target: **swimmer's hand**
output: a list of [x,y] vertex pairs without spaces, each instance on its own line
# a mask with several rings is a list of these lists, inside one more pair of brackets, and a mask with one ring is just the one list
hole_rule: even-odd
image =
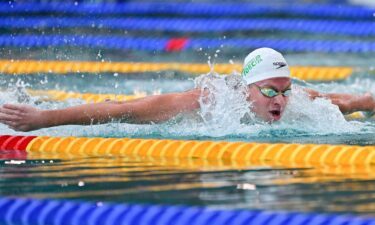
[[375,113],[375,99],[370,92],[360,95],[347,94],[333,93],[323,94],[311,89],[305,89],[311,99],[321,98],[325,98],[330,99],[333,104],[337,105],[342,113],[345,114],[352,113],[358,111],[363,111],[368,112],[369,116]]
[[6,125],[10,128],[16,131],[24,131],[22,132],[30,131],[42,128],[44,122],[42,113],[43,111],[33,107],[27,105],[11,104],[5,104],[0,107],[0,122]]

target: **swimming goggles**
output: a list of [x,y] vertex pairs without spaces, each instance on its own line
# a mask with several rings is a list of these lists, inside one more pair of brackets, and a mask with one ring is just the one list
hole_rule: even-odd
[[259,87],[258,85],[254,84],[259,90],[262,94],[262,95],[266,97],[271,98],[275,97],[281,94],[285,97],[289,97],[291,94],[291,89],[289,86],[286,90],[282,91],[276,91],[275,89],[266,87]]

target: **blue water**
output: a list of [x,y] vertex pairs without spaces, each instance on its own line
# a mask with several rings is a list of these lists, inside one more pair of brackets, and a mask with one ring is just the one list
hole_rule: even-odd
[[[241,208],[346,213],[366,215],[375,215],[374,194],[374,165],[355,166],[300,166],[288,167],[275,164],[251,164],[235,165],[231,162],[217,161],[120,157],[80,157],[67,155],[9,154],[14,152],[0,151],[0,195],[7,196],[46,198],[79,199],[95,201],[200,205],[223,208]],[[335,92],[359,94],[369,91],[375,95],[374,54],[358,54],[346,53],[334,54],[303,52],[284,52],[289,65],[324,66],[350,66],[355,68],[355,74],[347,80],[327,82],[314,82],[292,81],[296,88],[292,96],[284,118],[279,122],[271,125],[258,122],[242,124],[241,119],[248,106],[239,95],[226,86],[224,80],[211,75],[204,75],[199,78],[192,74],[169,71],[141,74],[91,74],[73,73],[64,75],[48,74],[21,75],[17,76],[0,74],[0,103],[26,103],[42,109],[53,109],[83,104],[82,100],[72,99],[62,102],[44,101],[40,97],[26,95],[24,89],[55,89],[78,92],[128,94],[143,92],[148,94],[178,92],[194,88],[198,83],[215,87],[214,97],[218,101],[213,105],[204,105],[198,115],[181,115],[165,124],[139,125],[116,123],[88,126],[61,126],[24,133],[15,132],[0,123],[0,134],[64,136],[156,138],[261,142],[315,143],[375,145],[375,119],[352,120],[343,116],[333,104],[323,99],[312,101],[296,89],[303,87],[308,87],[324,92]],[[108,49],[79,48],[75,47],[53,48],[19,48],[5,47],[0,49],[0,59],[68,60],[145,62],[220,63],[240,63],[251,49],[236,50],[225,48],[171,52],[119,51]],[[28,34],[40,35],[49,34],[93,34],[168,37],[184,36],[188,37],[243,38],[248,36],[260,38],[288,38],[320,40],[374,41],[373,37],[356,38],[352,36],[278,32],[242,32],[234,33],[174,34],[163,32],[134,32],[96,28],[92,29],[29,29],[21,30],[1,29],[3,35]],[[343,1],[318,1],[343,3]],[[21,13],[25,18],[30,15]]]

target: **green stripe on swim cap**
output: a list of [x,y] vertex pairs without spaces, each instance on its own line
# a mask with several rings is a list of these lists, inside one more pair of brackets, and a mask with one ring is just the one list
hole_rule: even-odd
[[256,56],[249,61],[243,69],[241,74],[243,77],[247,76],[250,71],[261,62],[263,61],[261,57],[261,55],[258,55]]

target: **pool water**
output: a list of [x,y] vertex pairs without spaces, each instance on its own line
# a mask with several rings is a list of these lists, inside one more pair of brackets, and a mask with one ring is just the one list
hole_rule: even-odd
[[[366,215],[375,215],[374,196],[374,175],[375,167],[370,165],[361,166],[304,165],[287,167],[276,164],[249,164],[236,165],[232,162],[191,159],[166,159],[154,158],[73,156],[65,155],[12,154],[1,152],[1,164],[0,193],[4,196],[19,196],[41,198],[79,199],[101,202],[118,202],[197,205],[224,208],[238,208],[316,212],[351,213]],[[239,119],[231,116],[242,112],[244,101],[218,102],[218,107],[210,108],[213,116],[210,120],[199,120],[184,114],[177,120],[163,124],[137,125],[114,123],[90,126],[62,126],[25,133],[15,132],[0,124],[1,133],[19,135],[126,137],[172,139],[216,140],[258,142],[315,143],[370,145],[375,145],[375,120],[347,120],[327,101],[310,102],[307,98],[295,91],[290,103],[295,108],[287,109],[291,116],[277,124],[242,124]],[[162,79],[148,80],[109,76],[96,77],[75,75],[68,77],[44,76],[16,77],[37,90],[41,80],[45,80],[48,88],[52,88],[55,83],[62,89],[106,93],[113,92],[130,94],[135,90],[151,94],[154,89],[163,92],[182,91],[194,87],[196,79]],[[330,91],[350,93],[359,93],[374,89],[375,79],[365,74],[358,74],[346,80],[326,83],[305,83],[297,80],[293,81],[296,86],[306,86],[323,91]],[[70,100],[63,102],[40,102],[38,97],[31,97],[28,103],[41,108],[55,108],[81,104],[82,100]],[[218,95],[237,97],[225,86],[220,86],[224,81],[219,77],[204,74],[203,78],[222,88]],[[15,92],[10,87],[2,96],[2,101],[16,101],[19,96],[19,91]],[[11,77],[3,76],[4,80],[8,80],[7,84],[12,84]],[[114,83],[119,84],[117,89],[110,88]],[[327,117],[327,111],[333,115]]]
[[[174,204],[207,206],[221,208],[236,208],[317,212],[346,213],[375,216],[375,165],[354,166],[310,165],[306,164],[287,166],[273,162],[236,164],[232,162],[188,159],[149,158],[135,157],[52,155],[32,153],[0,151],[0,196],[89,200],[99,202]],[[271,125],[252,120],[245,122],[241,119],[249,110],[249,105],[241,94],[228,87],[226,77],[235,77],[235,74],[224,75],[211,73],[198,75],[173,71],[122,74],[114,73],[90,74],[77,72],[65,74],[43,73],[16,76],[0,73],[0,105],[6,103],[24,103],[43,109],[53,109],[83,104],[84,100],[72,99],[64,101],[46,101],[40,96],[29,96],[25,89],[46,90],[54,89],[84,93],[134,94],[140,92],[150,95],[184,91],[196,87],[209,86],[216,104],[202,105],[202,110],[195,114],[185,114],[163,124],[138,125],[114,122],[107,124],[84,126],[61,126],[24,133],[14,131],[0,123],[0,135],[15,135],[148,138],[188,140],[213,140],[278,143],[340,144],[370,146],[375,145],[375,119],[353,119],[342,115],[336,106],[324,99],[312,101],[299,89],[306,87],[321,91],[360,94],[371,92],[375,97],[374,53],[283,52],[290,66],[349,66],[354,68],[354,73],[349,79],[329,82],[309,82],[293,79],[294,90],[283,119]],[[0,59],[63,60],[117,62],[153,62],[208,63],[214,67],[218,63],[241,63],[251,49],[234,49],[223,47],[216,49],[197,49],[179,52],[166,52],[80,47],[50,47],[44,48],[14,47],[0,47]],[[10,29],[0,28],[4,35],[29,34],[76,34],[89,35],[102,34],[109,35],[171,37],[187,36],[225,39],[249,37],[270,38],[287,38],[321,40],[373,41],[373,37],[360,37],[340,35],[315,34],[299,32],[262,31],[218,33],[210,32],[185,34],[169,32],[137,31],[139,32],[90,28],[66,28]],[[34,16],[26,13],[14,16]]]
[[0,194],[6,196],[19,196],[39,198],[81,199],[99,202],[117,202],[196,205],[220,208],[235,208],[324,212],[345,213],[353,213],[363,215],[374,215],[374,175],[375,167],[371,166],[361,167],[335,167],[325,166],[290,168],[270,164],[256,165],[232,165],[228,162],[218,161],[161,159],[118,157],[90,157],[86,158],[74,157],[70,158],[59,155],[33,155],[27,160],[1,159],[1,165]]

